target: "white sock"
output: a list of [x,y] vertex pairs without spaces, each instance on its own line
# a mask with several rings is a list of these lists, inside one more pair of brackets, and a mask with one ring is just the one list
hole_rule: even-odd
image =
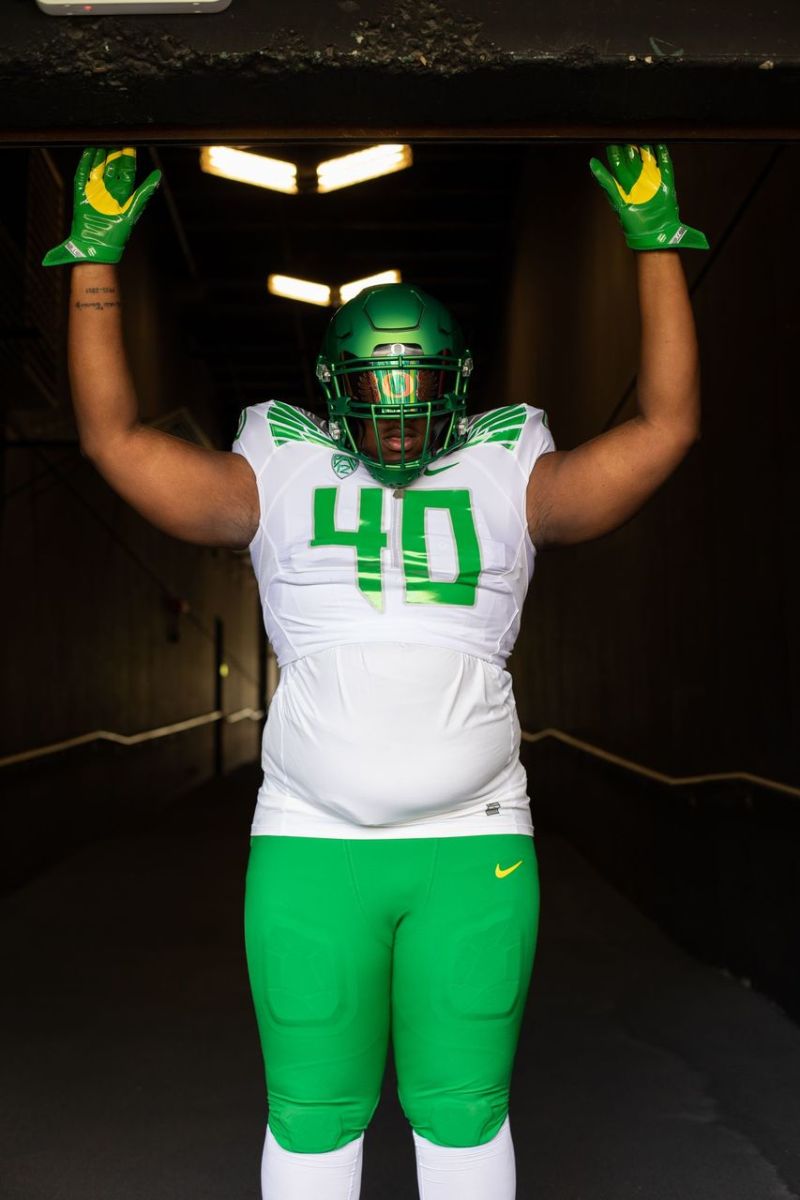
[[514,1200],[516,1192],[516,1175],[513,1145],[508,1115],[493,1139],[482,1145],[470,1147],[445,1147],[432,1143],[412,1130],[416,1154],[418,1186],[420,1200]]
[[304,1153],[289,1151],[281,1147],[267,1125],[261,1172],[263,1200],[360,1200],[364,1134],[336,1150],[318,1153]]

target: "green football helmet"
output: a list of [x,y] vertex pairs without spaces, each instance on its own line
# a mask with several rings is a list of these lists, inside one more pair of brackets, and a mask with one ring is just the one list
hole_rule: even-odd
[[[325,335],[315,370],[327,400],[330,434],[342,450],[360,460],[375,479],[386,486],[404,487],[418,477],[431,462],[465,443],[467,432],[466,395],[473,364],[458,325],[442,304],[413,285],[387,284],[369,287],[336,311]],[[405,422],[421,418],[426,421],[422,450],[415,458],[406,458]],[[390,420],[397,426],[400,443],[399,461],[387,461],[381,442],[379,422]],[[376,457],[361,449],[366,423],[373,425]]]

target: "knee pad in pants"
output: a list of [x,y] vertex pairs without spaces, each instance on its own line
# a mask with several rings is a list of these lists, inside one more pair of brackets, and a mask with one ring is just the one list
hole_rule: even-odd
[[367,1127],[377,1105],[379,1097],[358,1111],[353,1108],[332,1104],[303,1102],[299,1103],[270,1096],[269,1107],[269,1126],[276,1140],[283,1149],[298,1153],[322,1153],[337,1150],[359,1137]]
[[460,1096],[451,1094],[432,1099],[428,1096],[418,1110],[413,1098],[403,1095],[403,1108],[415,1132],[437,1145],[448,1147],[470,1147],[484,1144],[492,1139],[501,1127],[508,1113],[506,1101],[494,1105],[490,1098],[471,1095]]

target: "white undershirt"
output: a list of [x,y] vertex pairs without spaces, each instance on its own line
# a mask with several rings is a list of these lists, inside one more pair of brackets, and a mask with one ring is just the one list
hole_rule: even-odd
[[286,664],[270,710],[263,741],[264,776],[252,828],[253,834],[371,838],[462,835],[466,833],[533,833],[524,769],[519,761],[519,726],[509,673],[485,660],[440,646],[371,642],[339,645]]

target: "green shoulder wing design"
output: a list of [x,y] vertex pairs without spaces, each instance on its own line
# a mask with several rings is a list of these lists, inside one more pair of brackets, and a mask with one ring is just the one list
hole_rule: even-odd
[[512,451],[519,438],[527,417],[526,406],[521,405],[507,406],[484,414],[476,418],[470,426],[466,441],[467,447],[482,443],[497,443]]
[[315,422],[299,410],[286,403],[278,401],[268,410],[267,419],[274,441],[277,447],[289,442],[305,442],[321,446],[327,449],[338,449],[333,440],[325,435]]

